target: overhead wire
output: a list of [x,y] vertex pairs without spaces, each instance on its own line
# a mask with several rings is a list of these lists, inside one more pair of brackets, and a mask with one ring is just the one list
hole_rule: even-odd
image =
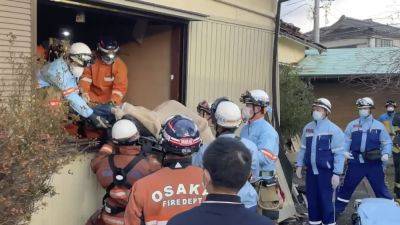
[[298,0],[300,1],[293,2],[289,4],[284,4],[285,7],[297,4],[304,1],[308,1],[306,0]]
[[303,4],[290,11],[283,15],[281,16],[284,17],[290,14],[303,7],[309,5],[307,4]]

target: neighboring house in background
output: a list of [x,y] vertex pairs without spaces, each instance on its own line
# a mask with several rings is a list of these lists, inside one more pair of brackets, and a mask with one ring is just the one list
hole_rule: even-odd
[[[320,43],[329,48],[363,48],[367,47],[371,48],[380,47],[400,47],[400,28],[375,22],[371,19],[363,20],[347,17],[343,15],[337,22],[330,26],[321,28],[320,31]],[[313,32],[306,33],[310,38]]]
[[353,78],[358,77],[387,76],[388,74],[400,76],[400,70],[392,68],[396,63],[396,58],[399,58],[400,48],[393,47],[391,48],[357,48],[329,49],[325,52],[319,55],[317,51],[306,51],[306,58],[299,63],[299,73],[302,79],[311,83],[314,87],[314,93],[316,97],[325,97],[332,101],[333,109],[331,119],[344,129],[347,123],[358,116],[356,109],[355,103],[358,98],[369,96],[374,99],[376,107],[374,111],[375,117],[377,117],[384,112],[384,104],[388,98],[392,99],[398,102],[400,101],[400,94],[392,93],[388,91],[365,91],[365,88],[356,87],[347,83]]
[[278,59],[279,63],[284,64],[296,64],[302,60],[305,56],[305,51],[310,48],[318,50],[320,52],[326,51],[326,47],[320,44],[318,44],[312,41],[306,36],[300,32],[300,28],[288,23],[281,21],[280,30],[280,35],[278,45]]

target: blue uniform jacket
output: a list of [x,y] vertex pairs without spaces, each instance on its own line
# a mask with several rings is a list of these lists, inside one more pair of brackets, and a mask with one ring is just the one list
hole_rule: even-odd
[[[257,205],[258,195],[256,191],[252,185],[247,181],[243,187],[239,190],[238,195],[241,199],[241,202],[248,208],[252,207]],[[241,142],[249,149],[252,156],[252,164],[251,166],[252,170],[252,174],[259,174],[259,165],[258,156],[257,152],[258,152],[257,148],[254,143],[244,138],[241,138]],[[192,158],[192,165],[200,167],[203,167],[203,156],[208,146],[209,145],[203,145],[198,152],[193,155]],[[224,134],[220,136],[223,137],[230,137],[234,138],[236,136],[233,134]]]
[[79,95],[79,91],[76,79],[70,71],[69,67],[65,61],[61,58],[45,65],[41,69],[38,74],[38,80],[39,88],[42,88],[52,86],[56,87],[62,91],[64,96],[68,101],[73,109],[80,115],[86,118],[90,116],[94,112],[87,104]]
[[344,149],[343,145],[344,141],[344,135],[341,129],[327,118],[323,119],[324,120],[310,122],[304,127],[301,139],[301,146],[300,151],[297,156],[297,166],[306,166],[312,169],[313,174],[319,174],[318,169],[331,169],[334,173],[339,175],[343,173],[345,156],[344,158]]
[[380,122],[389,121],[390,121],[390,123],[391,125],[394,117],[394,115],[395,113],[390,114],[386,113],[385,113],[381,115],[380,115],[378,119]]
[[363,163],[365,162],[361,154],[363,152],[378,149],[382,150],[382,155],[386,154],[391,155],[392,147],[392,140],[385,127],[382,123],[375,119],[371,115],[365,118],[361,117],[349,123],[346,128],[345,133],[345,143],[344,150],[352,153],[355,159],[349,162],[356,162]]
[[383,122],[388,121],[390,126],[391,127],[386,128],[391,130],[387,131],[389,132],[393,132],[394,133],[393,125],[392,124],[395,113],[396,112],[394,112],[390,114],[386,113],[382,114],[378,119],[380,122],[385,123]]
[[279,150],[279,137],[276,131],[263,117],[254,121],[249,122],[242,128],[240,136],[243,138],[246,138],[255,143],[258,149],[258,152],[260,164],[260,170],[265,172],[272,171],[276,171],[276,161],[278,160]]

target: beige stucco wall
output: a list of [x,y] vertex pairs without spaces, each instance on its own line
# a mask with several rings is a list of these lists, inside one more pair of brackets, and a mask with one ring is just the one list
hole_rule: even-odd
[[[180,16],[182,11],[195,13],[204,15],[211,19],[226,20],[230,22],[239,23],[266,28],[273,29],[274,25],[273,19],[275,15],[276,7],[276,0],[139,0],[132,0],[128,1],[124,0],[101,0],[95,2],[101,2],[129,7],[152,12],[175,15]],[[176,10],[176,13],[171,11]]]
[[278,57],[279,63],[290,64],[298,63],[301,60],[305,57],[305,46],[299,43],[285,37],[281,37],[279,38],[278,47]]
[[60,170],[60,173],[54,175],[50,181],[53,186],[55,187],[56,195],[52,197],[45,197],[42,201],[37,203],[39,205],[45,203],[41,210],[34,214],[29,225],[83,225],[86,221],[101,205],[101,199],[105,192],[98,184],[96,177],[91,171],[90,166],[90,161],[94,154],[90,154],[88,155],[81,155],[75,160]]

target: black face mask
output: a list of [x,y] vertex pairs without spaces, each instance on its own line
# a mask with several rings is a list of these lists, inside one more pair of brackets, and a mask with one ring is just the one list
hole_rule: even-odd
[[393,111],[387,111],[388,116],[389,115],[391,115],[395,112]]

